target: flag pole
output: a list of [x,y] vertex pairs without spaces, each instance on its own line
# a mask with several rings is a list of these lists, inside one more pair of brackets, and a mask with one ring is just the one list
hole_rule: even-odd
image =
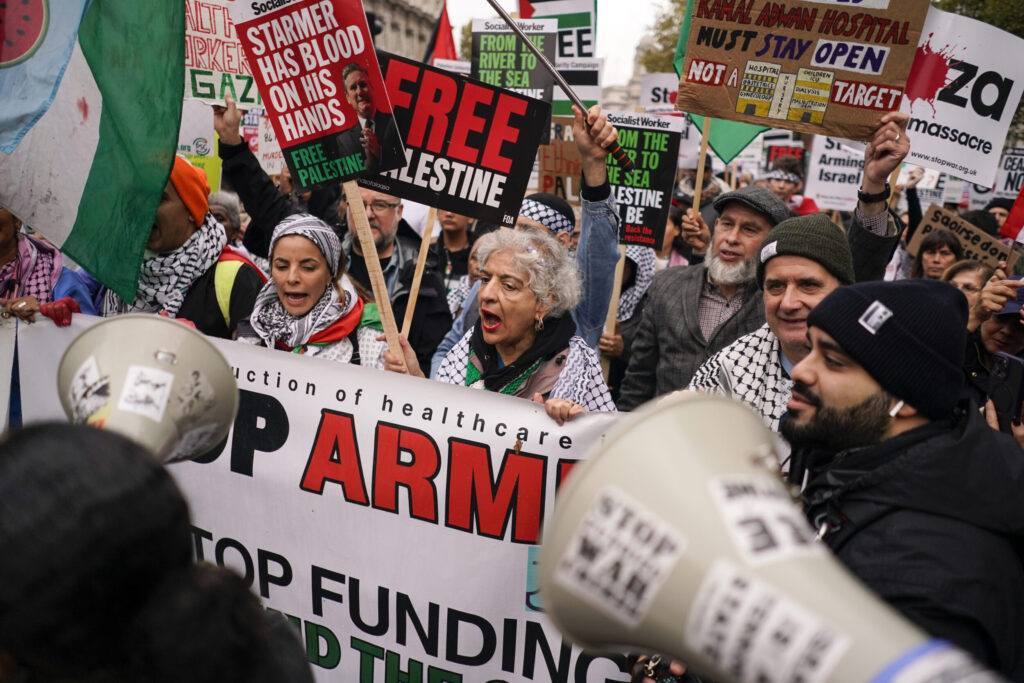
[[[604,331],[608,334],[614,334],[617,319],[626,251],[626,245],[619,244],[619,258],[616,265],[615,270],[612,293],[610,298]],[[610,359],[602,355],[601,360],[603,374],[606,384],[610,375]]]
[[701,138],[701,142],[696,173],[693,201],[693,211],[695,219],[700,211],[700,200],[702,195],[705,161],[707,156],[709,135],[711,122],[711,117],[704,115]]

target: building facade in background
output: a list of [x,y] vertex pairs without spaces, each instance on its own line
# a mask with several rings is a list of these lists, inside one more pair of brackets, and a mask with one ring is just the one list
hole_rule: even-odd
[[417,60],[422,59],[436,22],[443,0],[362,0],[365,11],[372,12],[381,23],[383,30],[374,40],[376,48]]

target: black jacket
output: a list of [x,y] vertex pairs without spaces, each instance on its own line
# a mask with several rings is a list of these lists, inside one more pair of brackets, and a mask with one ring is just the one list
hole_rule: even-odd
[[1024,454],[1013,439],[988,427],[973,403],[964,400],[954,421],[929,424],[873,446],[848,451],[833,457],[796,453],[789,479],[800,482],[808,469],[808,484],[803,495],[809,520],[817,528],[829,524],[824,539],[840,561],[875,593],[926,632],[954,643],[988,666],[1015,681],[1024,681]]

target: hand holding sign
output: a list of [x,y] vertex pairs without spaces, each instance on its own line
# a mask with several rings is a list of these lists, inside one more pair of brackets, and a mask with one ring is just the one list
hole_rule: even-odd
[[608,122],[599,105],[592,106],[584,118],[582,109],[573,104],[574,119],[573,133],[580,155],[583,175],[587,185],[591,187],[602,186],[607,180],[606,159],[608,155],[607,148],[617,145],[617,131],[614,125]]
[[684,241],[693,249],[695,253],[705,253],[711,242],[711,235],[710,230],[699,211],[695,213],[692,208],[687,210],[681,221],[681,231]]
[[242,140],[239,130],[242,115],[230,93],[225,93],[226,106],[213,105],[214,119],[214,128],[221,142],[230,145],[240,144]]
[[[881,124],[874,133],[864,152],[865,165],[861,190],[867,194],[879,194],[884,192],[890,176],[899,168],[910,149],[910,144],[906,134],[906,129],[910,116],[901,112],[888,112],[881,120]],[[885,200],[868,204],[860,202],[861,211],[869,215],[878,214],[885,210]]]
[[362,147],[367,158],[366,164],[367,168],[375,168],[379,162],[381,155],[381,145],[377,138],[375,133],[371,127],[367,126],[362,129],[360,141]]

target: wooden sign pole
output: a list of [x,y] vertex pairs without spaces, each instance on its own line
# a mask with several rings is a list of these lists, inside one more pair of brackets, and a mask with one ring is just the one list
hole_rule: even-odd
[[[616,265],[611,298],[609,302],[608,311],[606,318],[605,333],[614,335],[617,319],[626,251],[626,245],[619,244],[619,250],[620,256]],[[604,379],[608,382],[610,371],[610,359],[606,357],[602,356],[601,361]]]
[[702,194],[705,161],[707,156],[709,131],[710,133],[711,117],[705,116],[703,122],[699,155],[694,188],[693,205],[693,211],[696,217],[700,211],[700,202]]
[[[436,207],[430,207],[427,216],[425,229],[423,233],[413,280],[402,327],[401,334],[407,338],[410,330],[424,269],[437,212]],[[443,240],[443,234],[439,239]]]
[[389,350],[398,357],[403,357],[397,328],[386,284],[358,185],[355,180],[343,182],[343,188],[353,220],[356,233],[370,280],[371,287],[376,301]]

